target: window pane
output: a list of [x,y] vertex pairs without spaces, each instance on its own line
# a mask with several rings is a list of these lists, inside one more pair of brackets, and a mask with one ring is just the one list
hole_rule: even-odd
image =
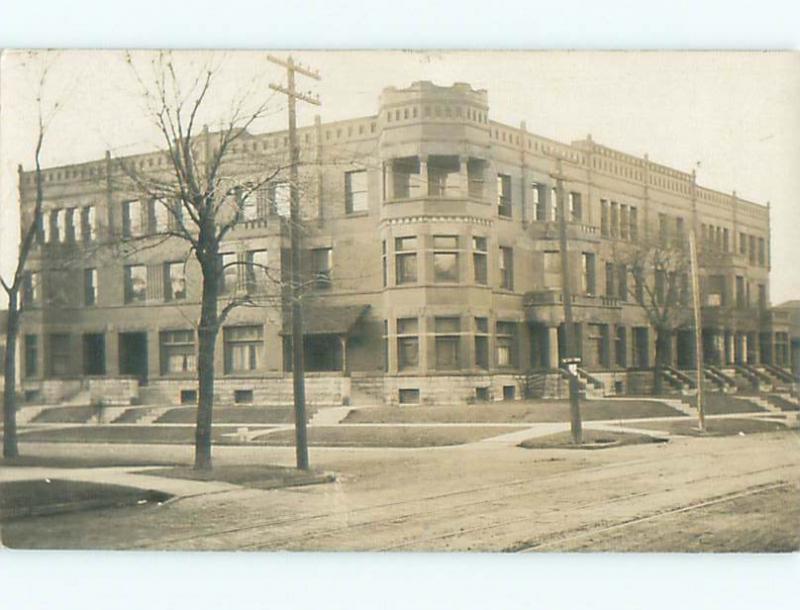
[[418,318],[403,318],[397,320],[397,334],[416,334],[418,331]]
[[460,318],[456,317],[437,317],[435,320],[435,332],[437,333],[460,332]]
[[367,188],[367,172],[363,170],[358,171],[345,172],[346,210],[348,213],[366,211],[368,207]]
[[458,253],[440,253],[438,252],[434,254],[434,273],[435,281],[440,282],[458,282]]
[[413,283],[417,281],[417,259],[416,254],[399,254],[396,258],[396,284]]
[[433,237],[433,244],[434,248],[449,249],[458,249],[458,236],[442,236],[438,235]]

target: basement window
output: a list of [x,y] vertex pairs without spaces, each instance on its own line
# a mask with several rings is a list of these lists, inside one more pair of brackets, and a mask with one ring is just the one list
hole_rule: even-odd
[[197,401],[197,390],[192,389],[188,390],[180,390],[180,404],[185,405],[196,405]]
[[399,390],[399,404],[419,404],[420,400],[420,393],[419,389],[415,388],[405,388]]
[[240,390],[234,390],[234,403],[239,404],[249,404],[253,402],[253,389],[242,389]]

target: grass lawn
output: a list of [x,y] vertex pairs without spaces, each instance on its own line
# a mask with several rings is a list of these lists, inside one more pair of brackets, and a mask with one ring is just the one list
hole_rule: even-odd
[[168,494],[122,486],[55,479],[41,479],[5,482],[0,484],[0,520],[24,517],[130,505],[151,502],[161,502],[168,498]]
[[[218,424],[286,424],[294,422],[294,416],[292,407],[270,407],[241,406],[237,407],[218,407],[213,410],[213,423]],[[176,407],[166,412],[154,422],[157,423],[194,424],[196,420],[196,407]],[[316,410],[312,408],[307,408],[307,415],[309,419]]]
[[[464,444],[515,431],[520,428],[497,426],[484,428],[478,427],[409,427],[399,426],[395,427],[345,426],[340,425],[327,427],[321,426],[308,428],[309,445],[314,446],[345,447],[386,447],[413,448]],[[294,444],[294,430],[281,430],[274,433],[256,437],[254,442],[274,446],[289,446]]]
[[294,468],[271,465],[227,465],[215,467],[212,471],[198,471],[189,466],[185,466],[143,471],[138,474],[161,477],[208,481],[220,481],[252,488],[265,489],[332,482],[336,479],[333,474],[311,470],[305,472]]
[[[355,410],[350,412],[343,423],[510,423],[565,422],[570,421],[568,401],[555,401],[514,401],[458,406],[425,406],[381,407]],[[581,412],[584,420],[611,420],[656,417],[685,416],[684,414],[663,403],[652,400],[592,400],[581,402]]]
[[[729,395],[714,393],[704,393],[704,412],[708,415],[746,413],[766,412],[765,410],[748,400]],[[696,396],[690,396],[687,400],[692,406],[696,407]]]
[[626,445],[658,443],[667,442],[667,439],[635,433],[599,430],[583,429],[583,443],[579,445],[573,445],[570,431],[561,432],[522,441],[518,446],[527,449],[599,449],[615,447]]
[[[195,426],[146,426],[111,424],[109,425],[91,425],[57,429],[39,429],[20,434],[19,439],[21,443],[30,442],[68,442],[151,444],[194,444]],[[212,440],[213,444],[240,444],[235,438],[222,436],[226,434],[236,432],[238,426],[222,426],[216,425],[212,429],[213,433]],[[271,426],[258,426],[257,429],[270,430]]]
[[741,433],[748,434],[781,431],[789,429],[784,423],[776,421],[766,421],[758,419],[721,418],[719,419],[706,419],[706,433],[701,433],[697,427],[698,423],[696,419],[686,420],[664,421],[640,423],[638,427],[668,432],[679,435],[698,436],[732,436]]

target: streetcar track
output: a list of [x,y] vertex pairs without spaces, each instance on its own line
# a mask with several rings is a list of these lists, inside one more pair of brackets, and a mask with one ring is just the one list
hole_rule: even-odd
[[[406,526],[409,520],[417,520],[443,512],[448,512],[448,519],[452,519],[454,510],[465,512],[459,518],[468,518],[476,514],[473,508],[524,496],[542,493],[543,489],[537,488],[462,504],[413,511],[403,514],[395,514],[379,520],[366,520],[303,534],[288,534],[269,541],[254,542],[239,548],[250,549],[279,548],[288,544],[302,548],[303,543],[316,539],[338,535],[371,526],[391,526],[402,520]],[[362,507],[346,511],[340,515],[345,516],[412,504],[423,504],[449,498],[494,490],[511,489],[533,483],[538,484],[563,477],[565,473],[561,472],[541,477],[521,479],[510,482],[432,495],[427,497]],[[287,516],[241,527],[183,537],[174,538],[168,541],[159,541],[158,545],[183,543],[202,539],[206,540],[251,532],[256,536],[261,529],[298,522],[297,516]],[[399,548],[420,543],[450,538],[469,532],[484,531],[528,520],[529,516],[464,530],[450,531],[436,536],[408,541],[388,546],[383,548]],[[587,467],[570,471],[570,475],[590,474],[596,471],[607,471],[623,467],[638,466],[661,461],[661,459],[635,459],[626,461]],[[652,492],[639,492],[572,507],[568,510],[580,510],[604,504],[608,505],[629,499],[652,494]],[[327,518],[336,517],[337,513],[326,512],[299,518],[305,522]],[[631,477],[632,473],[626,473],[621,477],[615,477],[598,480],[598,484],[606,484],[624,477]],[[751,476],[768,470],[774,472],[775,466],[761,470],[748,472],[737,476]],[[702,477],[687,483],[695,485],[713,477]],[[541,518],[557,513],[564,509],[556,509],[539,516]],[[788,464],[779,468],[787,468],[795,466]],[[690,455],[679,459],[692,459]]]
[[513,552],[528,552],[537,551],[545,547],[550,547],[594,535],[635,525],[664,517],[700,509],[716,505],[763,492],[789,487],[795,485],[787,481],[780,481],[775,483],[769,483],[755,486],[742,491],[733,492],[686,506],[668,509],[640,517],[636,517],[614,524],[591,529],[577,528],[568,531],[579,531],[576,534],[551,538],[542,542],[530,543],[522,543],[506,550]]

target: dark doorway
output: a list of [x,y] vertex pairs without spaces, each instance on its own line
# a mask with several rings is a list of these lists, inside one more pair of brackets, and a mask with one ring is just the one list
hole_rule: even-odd
[[146,385],[147,381],[148,360],[147,355],[147,334],[144,332],[128,332],[119,334],[119,370],[121,375],[128,375],[137,377],[141,385]]
[[678,369],[685,369],[694,367],[695,346],[694,343],[694,332],[687,330],[679,330],[676,334],[676,361]]
[[106,374],[105,358],[105,338],[103,333],[90,333],[83,335],[83,371],[85,375],[93,375],[97,376]]

